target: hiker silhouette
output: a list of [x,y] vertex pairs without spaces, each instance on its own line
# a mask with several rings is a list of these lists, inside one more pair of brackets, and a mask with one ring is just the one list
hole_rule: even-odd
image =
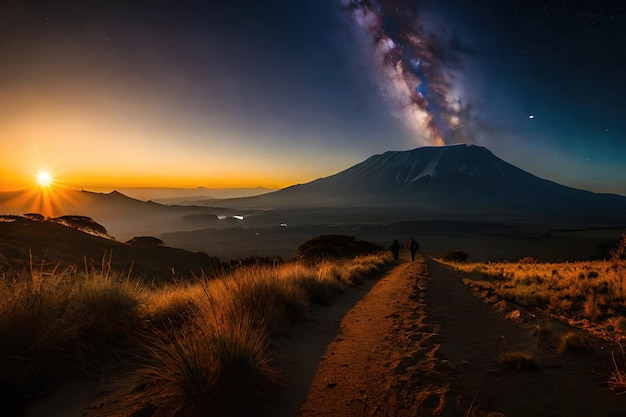
[[411,258],[413,262],[414,261],[416,252],[419,248],[419,244],[411,237],[408,241],[407,243],[407,247],[409,250],[411,254]]
[[396,261],[397,261],[399,256],[400,246],[398,240],[394,240],[393,244],[391,246],[391,251],[395,262]]

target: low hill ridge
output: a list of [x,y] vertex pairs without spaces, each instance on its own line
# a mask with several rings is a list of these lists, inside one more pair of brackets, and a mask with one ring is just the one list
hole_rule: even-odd
[[194,275],[199,277],[204,273],[210,276],[221,267],[220,260],[205,253],[196,253],[177,248],[155,245],[147,247],[138,247],[87,233],[54,221],[35,220],[19,216],[0,216],[0,270],[4,271],[13,268],[27,268],[59,265],[64,266],[72,265],[82,268],[88,265],[90,269],[102,270],[108,262],[114,270],[146,279],[167,282],[180,277],[190,278]]

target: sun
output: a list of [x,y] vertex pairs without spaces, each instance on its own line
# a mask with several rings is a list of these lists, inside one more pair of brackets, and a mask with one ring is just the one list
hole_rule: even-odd
[[42,170],[38,172],[36,181],[39,186],[45,188],[49,187],[53,184],[53,179],[49,172]]

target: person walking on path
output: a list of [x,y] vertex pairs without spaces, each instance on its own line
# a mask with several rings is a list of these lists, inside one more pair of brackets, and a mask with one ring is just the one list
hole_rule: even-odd
[[398,240],[394,240],[393,244],[391,246],[391,251],[395,262],[396,261],[397,261],[399,256],[400,246]]
[[411,255],[412,263],[415,259],[415,255],[418,249],[419,249],[419,245],[412,237],[408,240],[407,244],[407,248],[409,249]]

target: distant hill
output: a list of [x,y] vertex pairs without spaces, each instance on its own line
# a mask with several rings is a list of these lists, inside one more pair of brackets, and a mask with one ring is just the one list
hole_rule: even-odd
[[195,253],[181,249],[159,246],[145,248],[132,246],[127,244],[96,236],[50,221],[33,220],[21,217],[0,216],[0,271],[12,268],[28,268],[32,258],[32,266],[36,269],[42,266],[59,264],[63,266],[74,265],[80,270],[85,270],[85,261],[89,267],[101,272],[103,260],[107,263],[110,255],[113,269],[151,280],[170,280],[173,276],[184,277],[194,274],[199,275],[204,271],[208,276],[219,268],[219,260],[204,253]]
[[[123,194],[132,198],[144,201],[151,201],[163,204],[194,205],[196,201],[210,201],[216,199],[246,197],[259,195],[276,190],[273,190],[260,187],[252,188],[208,188],[204,187],[190,188],[137,187],[125,187],[116,189]],[[111,190],[101,190],[95,189],[96,192],[108,192]]]
[[428,212],[468,213],[477,212],[499,212],[576,213],[580,215],[593,215],[597,212],[622,213],[626,210],[626,197],[608,194],[599,194],[568,187],[537,177],[498,158],[486,148],[472,145],[454,145],[441,147],[424,147],[406,151],[391,151],[373,156],[358,164],[334,175],[259,196],[218,201],[213,205],[254,208],[366,207],[407,208]]
[[52,210],[54,216],[67,215],[82,215],[90,217],[107,228],[110,235],[123,241],[142,235],[154,235],[167,232],[213,228],[232,227],[232,216],[242,214],[240,210],[232,212],[229,208],[167,205],[136,200],[116,191],[108,193],[99,193],[56,188],[47,197],[37,190],[0,193],[0,214],[22,214],[30,212],[40,213]]

